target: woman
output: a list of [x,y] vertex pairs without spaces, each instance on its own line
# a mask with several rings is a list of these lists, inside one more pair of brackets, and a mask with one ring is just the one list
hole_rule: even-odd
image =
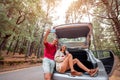
[[55,55],[56,69],[57,71],[61,73],[66,73],[64,72],[70,69],[71,71],[71,75],[75,76],[76,75],[82,75],[82,73],[81,72],[77,72],[74,68],[73,65],[76,64],[82,69],[87,72],[89,72],[87,73],[91,76],[93,76],[97,73],[98,69],[99,68],[93,69],[89,69],[80,62],[77,58],[73,59],[72,55],[70,54],[69,53],[66,49],[66,46],[62,45],[64,46],[60,46],[62,47],[58,50],[57,51]]

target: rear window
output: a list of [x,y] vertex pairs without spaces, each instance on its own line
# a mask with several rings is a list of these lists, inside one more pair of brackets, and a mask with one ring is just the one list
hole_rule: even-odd
[[86,41],[86,37],[80,37],[78,38],[60,38],[59,41],[63,43],[73,43],[80,42],[78,43],[82,42],[85,42]]
[[60,44],[65,45],[70,48],[71,47],[72,48],[74,48],[77,47],[75,48],[79,47],[79,48],[83,45],[85,45],[86,41],[86,37],[80,37],[78,38],[60,38],[59,41]]

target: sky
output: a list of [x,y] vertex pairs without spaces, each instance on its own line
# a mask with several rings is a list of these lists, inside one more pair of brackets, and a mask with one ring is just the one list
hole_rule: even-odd
[[[58,6],[56,9],[55,16],[57,16],[57,19],[53,21],[53,25],[55,25],[64,24],[65,22],[65,13],[70,5],[73,1],[77,1],[75,0],[62,0],[62,1]],[[81,23],[82,22],[90,22],[88,16],[85,15],[82,19]],[[53,13],[53,15],[54,15],[54,14]]]
[[[65,14],[67,10],[73,1],[78,1],[76,0],[61,0],[61,2],[59,3],[55,9],[55,12],[53,14],[49,14],[53,17],[53,26],[60,25],[61,24],[65,24]],[[89,22],[89,20],[87,16],[85,16],[82,18],[82,22]],[[44,6],[43,9],[45,9]]]
[[61,4],[57,6],[59,7],[56,8],[56,14],[55,12],[56,15],[54,16],[58,16],[56,20],[53,22],[55,24],[53,25],[64,24],[65,20],[65,13],[72,2],[76,0],[62,0]]

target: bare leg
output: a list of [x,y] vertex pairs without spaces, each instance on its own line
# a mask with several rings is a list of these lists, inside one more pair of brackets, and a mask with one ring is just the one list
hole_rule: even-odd
[[77,65],[85,71],[89,73],[91,77],[92,76],[93,76],[97,73],[98,69],[98,68],[90,70],[91,69],[89,69],[81,63],[78,59],[75,59],[73,60],[74,64],[77,63]]
[[70,54],[68,54],[65,59],[62,63],[61,65],[61,69],[60,72],[63,73],[67,70],[70,69],[71,69],[71,73],[73,76],[77,76],[75,75],[79,76],[83,74],[80,72],[76,72],[78,71],[74,70],[73,64],[74,66],[72,55]]
[[67,70],[70,69],[71,69],[72,72],[75,71],[73,67],[72,55],[71,57],[71,55],[67,55],[65,59],[61,64],[61,68],[60,72],[63,73]]
[[44,73],[44,79],[47,80],[51,80],[52,74],[50,73]]
[[69,66],[71,70],[71,72],[74,72],[75,71],[73,67],[73,58],[71,54],[66,55],[69,57]]
[[88,72],[90,72],[90,69],[89,69],[81,63],[78,59],[75,59],[73,60],[74,64],[77,63],[77,65],[85,71]]

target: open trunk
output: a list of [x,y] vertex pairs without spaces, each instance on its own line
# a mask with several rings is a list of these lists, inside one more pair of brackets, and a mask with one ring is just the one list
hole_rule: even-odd
[[[90,60],[88,60],[89,55],[88,55],[89,53],[86,50],[82,50],[82,49],[76,48],[76,49],[74,48],[74,49],[70,49],[70,48],[68,50],[72,54],[73,58],[76,58],[79,59],[80,62],[82,62],[87,68],[92,69],[95,68],[95,65],[97,65],[97,64],[93,64]],[[75,70],[79,71],[79,72],[85,72],[84,70],[78,67],[77,64],[74,65]],[[97,66],[96,67],[97,67]]]
[[[87,48],[91,47],[90,46],[92,31],[92,24],[90,23],[79,23],[73,24],[75,23],[71,24],[67,24],[56,26],[54,28],[56,32],[54,33],[56,34],[58,39],[60,40],[61,39],[65,39],[65,38],[69,39],[73,39],[80,40],[79,38],[83,38],[83,37],[87,40],[83,41],[83,45],[87,45],[88,47]],[[80,44],[79,47],[82,47]],[[70,42],[67,44],[71,44]],[[76,43],[72,44],[73,45],[76,45],[74,44]],[[67,40],[70,41],[72,40]],[[81,42],[77,43],[78,44]],[[63,40],[62,42],[64,42]],[[70,47],[72,46],[68,46]],[[68,47],[67,45],[66,46]]]

